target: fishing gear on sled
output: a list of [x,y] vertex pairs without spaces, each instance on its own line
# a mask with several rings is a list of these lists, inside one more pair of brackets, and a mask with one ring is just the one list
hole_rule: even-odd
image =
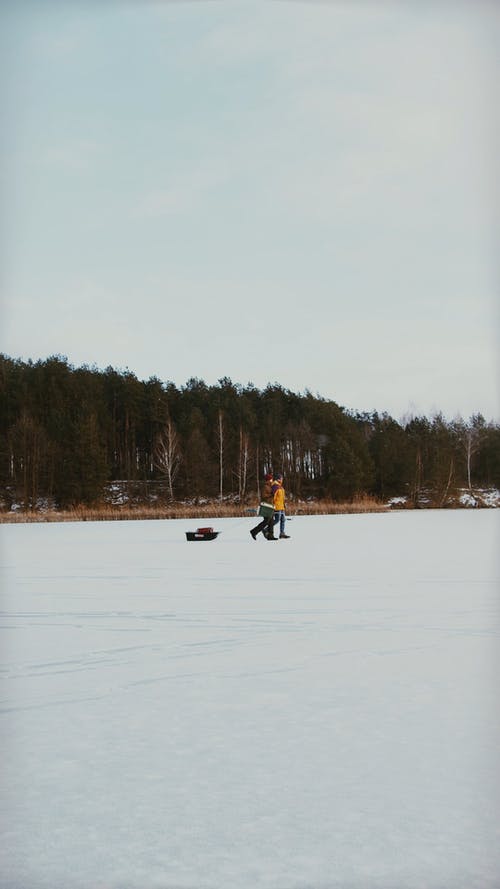
[[216,539],[220,532],[218,531],[214,531],[214,527],[210,527],[202,527],[193,532],[191,531],[186,532],[186,537],[188,541],[210,541]]

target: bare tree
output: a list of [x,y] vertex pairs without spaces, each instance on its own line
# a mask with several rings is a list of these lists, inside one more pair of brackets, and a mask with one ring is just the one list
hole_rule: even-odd
[[465,452],[467,468],[467,478],[469,491],[472,491],[471,478],[471,470],[472,458],[479,448],[479,439],[480,437],[478,429],[471,426],[467,426],[464,431],[462,439],[462,444]]
[[246,491],[250,454],[250,441],[249,434],[243,431],[242,427],[240,424],[239,439],[239,463],[236,475],[238,482],[238,493],[240,502],[245,498]]
[[415,473],[412,494],[413,503],[416,508],[419,504],[423,475],[423,463],[421,450],[419,446],[416,451],[415,462]]
[[442,496],[440,504],[442,508],[445,504],[453,477],[454,471],[454,458],[451,454],[449,466],[449,470],[447,482]]
[[182,458],[180,450],[178,434],[171,419],[169,417],[164,429],[158,436],[156,440],[153,457],[154,465],[166,476],[168,484],[170,501],[174,500],[173,490],[173,486],[180,467]]
[[481,442],[484,432],[484,418],[479,414],[471,417],[467,424],[459,423],[458,428],[459,438],[465,453],[466,461],[468,490],[472,491],[471,474],[472,459],[474,455],[480,448]]
[[224,440],[223,415],[222,409],[219,409],[218,416],[217,437],[219,449],[219,497],[222,502],[223,496],[223,462]]

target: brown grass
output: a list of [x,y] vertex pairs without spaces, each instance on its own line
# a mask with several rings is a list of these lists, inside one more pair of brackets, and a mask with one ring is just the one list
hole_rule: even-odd
[[[195,519],[211,519],[227,517],[244,517],[256,514],[256,505],[234,504],[216,500],[207,503],[199,504],[174,503],[166,506],[119,506],[99,505],[94,507],[80,506],[65,510],[16,511],[0,512],[0,523],[91,521],[136,520]],[[351,502],[339,503],[331,500],[311,501],[295,501],[288,506],[287,515],[350,514],[381,512],[388,511],[388,506],[368,496],[355,499]]]

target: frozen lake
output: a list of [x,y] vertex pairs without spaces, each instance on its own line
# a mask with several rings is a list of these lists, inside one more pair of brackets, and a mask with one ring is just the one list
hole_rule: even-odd
[[500,886],[499,673],[498,510],[295,517],[287,526],[291,537],[272,547],[248,534],[256,519],[228,519],[211,522],[223,534],[213,543],[187,543],[184,532],[208,521],[177,521],[0,525],[3,571],[1,621],[2,842],[1,889],[496,889]]

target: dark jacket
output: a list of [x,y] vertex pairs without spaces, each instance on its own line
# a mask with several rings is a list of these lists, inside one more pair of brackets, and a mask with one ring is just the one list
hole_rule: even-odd
[[272,504],[273,500],[272,481],[265,481],[262,489],[261,496],[261,500],[268,503]]

